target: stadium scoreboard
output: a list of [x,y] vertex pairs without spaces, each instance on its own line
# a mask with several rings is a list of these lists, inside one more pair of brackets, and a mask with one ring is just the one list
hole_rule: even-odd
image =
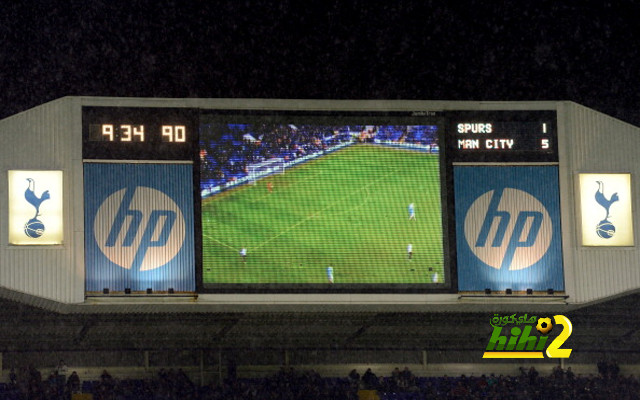
[[448,116],[448,129],[447,142],[448,158],[454,162],[557,162],[556,127],[556,119],[555,112],[543,111],[526,111],[476,112],[451,112]]
[[[488,162],[511,161],[548,161],[557,162],[556,129],[555,111],[447,111],[423,113],[368,113],[372,120],[396,120],[403,117],[414,124],[425,120],[447,127],[441,130],[447,151],[447,159],[451,161],[484,161]],[[198,140],[199,123],[203,113],[198,109],[180,108],[98,107],[83,107],[83,158],[88,159],[94,158],[117,159],[193,159],[192,151]],[[337,112],[330,115],[316,113],[314,117],[330,121],[338,115],[344,116],[348,114]],[[312,113],[305,114],[292,113],[298,120],[308,118]],[[229,111],[217,113],[206,112],[211,116],[229,115]],[[255,117],[258,113],[244,113]]]
[[[223,110],[192,108],[83,106],[82,111],[83,158],[86,162],[137,163],[181,162],[193,165],[194,256],[198,290],[222,292],[297,291],[393,292],[456,291],[456,232],[453,185],[453,165],[458,164],[558,162],[556,111],[385,111]],[[276,170],[288,172],[279,174],[257,168],[272,157],[282,158]],[[153,239],[149,248],[161,245],[161,239]]]

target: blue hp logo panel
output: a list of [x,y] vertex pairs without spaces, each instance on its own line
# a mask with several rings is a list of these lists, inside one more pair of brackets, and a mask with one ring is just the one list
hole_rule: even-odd
[[549,288],[560,291],[564,290],[562,258],[558,179],[558,172],[556,166],[506,167],[471,167],[455,166],[454,174],[457,258],[459,291],[481,291],[485,289],[502,290],[509,288],[516,290],[545,290]]
[[134,164],[85,164],[85,223],[86,291],[101,291],[104,287],[118,292],[130,287],[133,291],[142,291],[151,288],[156,291],[163,291],[173,287],[176,291],[195,291],[195,277],[192,169],[190,165]]

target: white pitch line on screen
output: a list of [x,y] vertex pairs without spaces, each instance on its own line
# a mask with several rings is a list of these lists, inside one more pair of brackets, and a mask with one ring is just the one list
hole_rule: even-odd
[[203,233],[203,237],[207,237],[206,238],[218,243],[219,244],[223,246],[231,249],[237,252],[240,250],[238,249],[237,249],[215,238],[208,235],[204,235]]
[[260,248],[281,236],[289,232],[304,223],[311,219],[312,219],[321,214],[325,211],[339,204],[343,204],[344,201],[354,195],[363,190],[368,190],[368,187],[379,182],[396,173],[398,170],[394,170],[384,175],[375,180],[371,181],[365,185],[353,191],[347,195],[342,197],[338,200],[331,203],[322,209],[314,213],[295,224],[281,232],[255,247],[254,251]]

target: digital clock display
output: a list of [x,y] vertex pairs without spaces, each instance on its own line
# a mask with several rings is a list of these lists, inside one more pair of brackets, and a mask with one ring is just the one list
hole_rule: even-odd
[[193,160],[193,148],[196,138],[198,123],[198,111],[194,109],[168,108],[134,108],[112,107],[83,107],[83,158],[88,159],[172,160]]
[[556,117],[555,112],[547,111],[528,111],[524,112],[512,111],[493,111],[487,112],[476,111],[472,112],[451,112],[448,119],[447,146],[447,158],[453,162],[558,162],[557,153]]
[[89,137],[90,141],[103,142],[144,142],[153,138],[159,138],[163,142],[173,142],[182,143],[187,141],[187,129],[185,125],[162,125],[158,131],[150,132],[148,127],[143,124],[122,124],[104,123],[102,124],[92,124],[89,128]]

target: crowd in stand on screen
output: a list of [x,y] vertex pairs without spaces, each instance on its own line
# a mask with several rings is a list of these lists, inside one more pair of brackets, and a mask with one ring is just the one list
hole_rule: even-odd
[[[408,126],[383,126],[375,128],[370,126],[351,126],[281,125],[268,125],[228,124],[226,128],[216,127],[213,131],[203,134],[203,145],[200,152],[201,170],[201,178],[203,182],[214,182],[218,184],[235,180],[248,174],[248,165],[259,163],[272,158],[281,158],[285,161],[291,161],[297,158],[310,155],[340,143],[352,141],[352,132],[362,132],[357,140],[371,141],[375,139],[396,142],[437,145],[437,135],[433,132],[416,134],[416,138],[409,135]],[[225,130],[222,133],[216,130]]]
[[201,386],[194,384],[183,370],[161,369],[153,379],[116,379],[105,370],[98,381],[80,382],[77,374],[74,370],[65,382],[55,369],[47,380],[42,380],[41,374],[33,367],[24,368],[10,375],[9,383],[0,390],[0,399],[24,400],[30,399],[53,400],[71,399],[74,393],[89,393],[97,400],[151,400],[162,399],[226,400],[233,399],[252,400],[265,399],[292,400],[296,399],[315,400],[354,400],[359,398],[358,392],[362,390],[374,391],[380,400],[443,399],[571,399],[613,399],[620,400],[640,398],[640,383],[634,375],[623,376],[615,362],[602,362],[597,365],[600,371],[598,375],[577,375],[569,368],[555,367],[549,376],[541,376],[534,367],[520,369],[520,374],[515,376],[493,375],[447,377],[418,377],[407,368],[396,368],[383,377],[379,377],[370,368],[361,376],[355,368],[345,378],[323,378],[313,370],[299,370],[289,367],[282,367],[278,373],[266,378],[242,379],[231,373],[221,384]]
[[[258,127],[256,131],[251,131],[251,136],[254,140],[243,139],[242,131],[231,135],[224,135],[220,138],[205,143],[205,147],[201,152],[201,165],[203,179],[229,181],[248,173],[248,164],[255,164],[276,157],[289,161],[296,158],[314,153],[340,141],[338,138],[327,141],[322,138],[333,134],[333,127],[327,127],[280,125],[271,127]],[[346,136],[341,139],[347,140]]]

